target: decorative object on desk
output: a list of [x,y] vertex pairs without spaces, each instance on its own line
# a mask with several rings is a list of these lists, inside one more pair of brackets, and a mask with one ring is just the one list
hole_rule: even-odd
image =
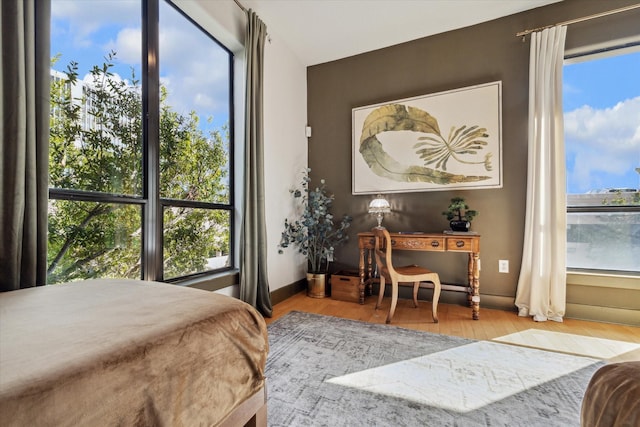
[[380,228],[382,223],[384,213],[390,213],[391,211],[389,202],[380,194],[378,194],[375,199],[372,200],[369,205],[368,213],[375,214],[378,222],[377,226]]
[[475,210],[471,210],[462,197],[453,197],[447,211],[442,212],[450,222],[450,226],[453,231],[467,232],[470,229],[472,219],[480,213]]
[[320,186],[310,189],[310,169],[306,169],[302,180],[301,187],[290,191],[295,201],[299,202],[298,210],[301,216],[297,219],[285,219],[284,228],[279,246],[279,253],[290,245],[295,246],[307,258],[307,268],[308,296],[316,298],[322,298],[326,296],[326,274],[328,270],[329,263],[334,260],[334,248],[348,240],[347,230],[353,218],[345,214],[339,224],[335,225],[331,209],[334,197],[332,193],[328,195],[324,179],[320,179]]
[[406,192],[482,188],[502,188],[501,124],[501,81],[484,84],[352,109],[352,194],[374,194],[380,192]]

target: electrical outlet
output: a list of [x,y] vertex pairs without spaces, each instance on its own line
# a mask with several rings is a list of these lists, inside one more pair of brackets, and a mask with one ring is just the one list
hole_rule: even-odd
[[508,273],[509,271],[509,261],[507,260],[499,260],[499,272],[502,273]]

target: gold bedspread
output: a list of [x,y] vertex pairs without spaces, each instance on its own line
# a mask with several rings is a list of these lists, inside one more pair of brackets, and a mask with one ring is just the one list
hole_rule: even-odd
[[184,426],[215,425],[247,398],[263,386],[268,344],[265,320],[250,306],[239,300],[210,292],[155,282],[101,279],[20,290],[0,294],[0,426]]

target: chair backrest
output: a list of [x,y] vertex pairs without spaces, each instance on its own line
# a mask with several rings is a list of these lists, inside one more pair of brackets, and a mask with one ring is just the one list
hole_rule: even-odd
[[396,274],[392,261],[392,247],[390,235],[387,229],[383,227],[376,227],[372,229],[374,236],[374,243],[376,262],[380,275],[384,274],[387,279],[393,274]]

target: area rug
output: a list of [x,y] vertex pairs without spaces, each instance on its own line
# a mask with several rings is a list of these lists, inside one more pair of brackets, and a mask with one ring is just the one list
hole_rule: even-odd
[[479,341],[400,328],[294,311],[268,325],[270,349],[266,370],[268,389],[268,425],[273,427],[290,426],[579,426],[580,408],[585,389],[593,373],[604,363],[595,359],[493,342]]

